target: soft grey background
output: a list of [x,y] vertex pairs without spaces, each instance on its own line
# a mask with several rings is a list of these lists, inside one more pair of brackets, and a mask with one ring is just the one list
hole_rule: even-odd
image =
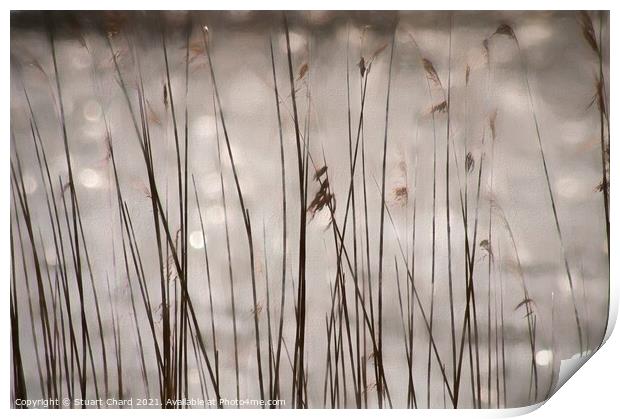
[[[525,279],[537,311],[537,351],[552,351],[555,362],[579,352],[569,289],[551,209],[519,55],[508,36],[496,36],[491,43],[489,72],[482,43],[503,21],[513,26],[523,53],[548,163],[566,250],[575,282],[579,309],[590,350],[600,342],[607,313],[608,264],[602,194],[594,190],[601,180],[599,116],[595,105],[588,107],[594,94],[597,58],[583,39],[575,12],[476,12],[453,13],[451,72],[451,132],[459,162],[458,172],[451,159],[451,216],[457,327],[459,334],[464,306],[463,232],[458,197],[458,186],[464,187],[465,146],[475,159],[475,170],[468,176],[471,212],[475,204],[475,181],[481,153],[490,154],[489,116],[497,109],[493,184],[486,166],[483,175],[478,241],[486,238],[490,198],[503,210],[515,237]],[[269,268],[272,302],[280,296],[281,228],[279,147],[268,39],[273,38],[282,103],[289,206],[289,270],[297,275],[298,200],[295,147],[286,62],[286,45],[278,12],[194,12],[191,55],[189,96],[185,97],[185,12],[168,12],[165,17],[174,98],[180,123],[186,99],[189,108],[190,168],[198,184],[210,255],[219,346],[229,348],[221,353],[222,394],[234,397],[234,371],[224,230],[210,74],[201,47],[199,25],[208,25],[216,74],[240,180],[254,226],[260,304],[265,304],[264,272]],[[57,50],[71,152],[90,253],[101,294],[105,295],[105,275],[111,276],[113,297],[122,325],[126,390],[132,396],[145,395],[141,381],[126,279],[120,261],[120,232],[110,165],[106,157],[104,114],[110,122],[123,188],[145,261],[156,260],[145,169],[107,47],[98,31],[87,23],[97,15],[85,14],[78,37],[70,24],[60,26]],[[410,250],[413,197],[417,196],[416,282],[427,311],[430,301],[433,127],[430,108],[442,100],[441,91],[433,88],[430,99],[419,53],[410,40],[412,35],[447,87],[450,14],[446,12],[398,12],[388,133],[386,195],[401,241]],[[359,115],[359,60],[390,41],[395,14],[364,12],[339,13],[314,11],[291,13],[291,44],[296,72],[303,63],[309,63],[309,73],[299,82],[298,101],[303,120],[308,115],[312,156],[320,162],[324,151],[337,204],[337,221],[342,223],[349,179],[346,74],[348,40],[354,134]],[[66,174],[49,41],[41,15],[13,12],[11,32],[11,119],[15,140],[11,148],[19,152],[34,219],[42,234],[44,255],[51,270],[56,264],[21,81],[27,87],[55,176]],[[151,130],[160,190],[170,189],[170,208],[176,205],[174,144],[171,119],[161,99],[165,73],[159,28],[154,13],[134,13],[113,41],[127,79],[131,81],[135,66],[126,39],[131,39],[141,62],[147,98],[153,115]],[[329,309],[329,288],[335,277],[334,244],[325,209],[308,224],[307,300],[308,393],[310,407],[321,407],[326,347],[324,321]],[[508,400],[509,406],[529,404],[529,351],[523,309],[514,310],[523,297],[515,265],[516,256],[500,218],[494,217],[494,278],[503,277]],[[247,243],[228,159],[223,157],[236,286],[242,397],[258,397]],[[377,56],[369,77],[364,127],[372,268],[376,279],[379,225],[381,169],[390,47]],[[394,230],[386,218],[384,263],[385,293],[384,363],[395,407],[405,407],[407,377],[393,261],[396,256],[403,269]],[[445,208],[445,113],[436,115],[437,154],[437,252],[435,334],[443,358],[450,360]],[[205,335],[209,325],[201,236],[190,235],[189,281]],[[486,378],[487,262],[479,247],[476,270],[479,309],[482,374]],[[416,308],[415,382],[420,405],[425,408],[427,335]],[[287,295],[284,339],[292,349],[295,329],[291,289]],[[538,359],[541,394],[546,393],[554,363],[544,352]],[[444,406],[441,381],[436,363],[432,380],[432,407]],[[26,362],[26,380],[34,395],[38,390],[35,363]],[[356,178],[359,246],[363,232],[360,177]],[[190,196],[190,234],[201,231],[192,192]],[[20,331],[23,352],[34,358],[29,328]],[[283,355],[283,385],[288,402],[290,373],[287,358]],[[153,293],[158,292],[157,264],[146,264],[147,274],[153,277]],[[394,198],[393,189],[408,186],[407,204]],[[468,377],[461,397],[465,407],[471,402]],[[195,397],[200,394],[197,372],[189,376]],[[151,345],[146,345],[146,358],[156,368]],[[264,309],[260,321],[266,343],[266,318]],[[608,23],[604,25],[604,50],[608,50]],[[106,333],[112,333],[111,317],[105,316]],[[471,67],[469,86],[465,85],[465,67]],[[482,379],[483,407],[489,390]],[[266,225],[266,249],[262,243],[262,223]],[[147,325],[142,305],[138,315]],[[479,144],[485,130],[486,149]],[[179,225],[174,212],[170,224]],[[305,97],[311,91],[310,109]]]

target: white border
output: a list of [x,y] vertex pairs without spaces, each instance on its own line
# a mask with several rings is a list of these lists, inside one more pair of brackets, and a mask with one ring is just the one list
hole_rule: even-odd
[[[34,10],[50,8],[61,9],[104,9],[108,10],[139,9],[169,9],[172,4],[178,10],[220,9],[227,10],[248,10],[315,9],[357,10],[362,9],[407,10],[413,7],[423,10],[451,10],[471,9],[476,10],[511,9],[532,10],[563,9],[611,10],[610,22],[614,20],[614,2],[598,0],[584,1],[565,0],[561,2],[545,0],[498,1],[445,1],[419,2],[396,0],[384,0],[374,3],[349,2],[330,0],[264,1],[197,1],[177,0],[173,2],[160,0],[138,1],[131,2],[115,0],[87,4],[83,1],[65,0],[51,3],[42,1],[8,1],[8,7],[2,18],[2,74],[3,86],[2,117],[5,139],[1,142],[0,154],[5,177],[0,184],[0,219],[5,220],[0,225],[0,266],[4,267],[4,307],[8,311],[10,258],[9,229],[10,210],[9,197],[9,178],[10,134],[9,115],[10,81],[9,64],[10,36],[10,10]],[[588,367],[581,370],[541,408],[529,415],[536,418],[559,417],[566,419],[588,416],[593,417],[611,417],[612,412],[617,414],[618,380],[620,376],[620,339],[615,334],[588,363]],[[294,415],[306,417],[323,417],[336,414],[342,417],[374,417],[378,414],[394,417],[408,417],[412,416],[439,417],[455,416],[467,418],[516,416],[536,409],[532,408],[497,411],[477,411],[469,410],[447,411],[410,411],[400,410],[379,412],[375,410],[358,411],[350,410],[333,411],[316,409],[304,412],[281,411],[227,410],[218,412],[218,416],[228,417],[273,415],[279,417]],[[63,411],[59,412],[39,410],[26,412],[9,409],[10,381],[10,364],[9,315],[0,315],[3,342],[0,346],[3,379],[0,383],[0,392],[5,398],[5,405],[1,408],[11,416],[44,417],[50,415],[103,417],[108,415],[126,417],[130,414],[140,417],[167,416],[166,412],[155,410],[120,411]],[[618,271],[618,265],[612,256],[610,269],[611,285],[611,302],[608,338],[616,322],[618,310],[618,281],[614,279]],[[617,37],[611,23],[611,104],[615,103],[616,78],[613,72],[618,66],[613,48],[616,44]],[[611,194],[611,206],[612,250],[615,246],[617,229],[613,220],[614,210],[620,199],[615,199],[617,194]],[[209,413],[201,410],[183,412],[189,417],[203,417]],[[615,107],[611,106],[611,131],[615,133],[618,125],[614,116]],[[618,178],[615,162],[611,167],[611,184]],[[611,147],[612,161],[616,161],[616,147]]]

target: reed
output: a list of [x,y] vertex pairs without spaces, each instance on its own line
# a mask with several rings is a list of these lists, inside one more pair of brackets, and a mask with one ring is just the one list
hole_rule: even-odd
[[521,69],[524,80],[527,93],[529,106],[533,121],[537,140],[538,149],[541,159],[551,206],[551,211],[553,216],[555,228],[558,238],[563,259],[564,269],[566,273],[571,295],[578,338],[579,352],[584,353],[584,346],[580,316],[577,306],[572,275],[565,248],[565,243],[563,238],[558,215],[556,201],[551,184],[549,171],[542,141],[542,135],[532,96],[525,58],[514,30],[508,24],[501,24],[492,36],[507,36],[514,44],[519,54]]
[[[569,287],[580,352],[591,347],[592,296],[582,269],[579,296],[560,220],[548,150],[530,82],[526,56],[512,27],[502,23],[482,44],[487,66],[466,65],[463,88],[456,49],[460,32],[451,12],[441,59],[427,50],[396,20],[364,27],[359,16],[346,23],[347,39],[339,57],[338,113],[328,108],[334,125],[326,125],[321,107],[323,40],[302,14],[265,15],[271,25],[250,72],[267,81],[271,131],[266,156],[251,156],[252,165],[264,158],[275,167],[274,187],[257,193],[244,180],[245,170],[236,147],[251,141],[236,125],[246,124],[230,94],[227,61],[214,47],[221,41],[219,22],[209,29],[197,14],[178,15],[174,21],[163,11],[147,17],[124,13],[91,15],[44,13],[45,62],[12,54],[13,103],[25,113],[12,119],[10,169],[11,205],[10,251],[11,398],[158,398],[163,408],[186,408],[182,401],[197,397],[220,400],[229,397],[269,400],[283,399],[294,408],[507,407],[549,396],[547,370],[536,363],[536,352],[548,344],[547,318],[538,307],[540,295],[520,254],[526,246],[512,212],[502,210],[499,167],[506,159],[496,112],[486,113],[502,86],[493,86],[491,75],[497,66],[491,55],[507,39],[516,52],[549,198],[542,213],[551,215]],[[78,100],[65,48],[89,58],[86,88],[101,112],[100,170],[109,178],[102,208],[107,237],[98,240],[86,189],[82,190],[79,118],[71,109]],[[595,96],[601,153],[601,192],[609,247],[609,124],[604,37],[606,14],[578,13],[582,37],[596,57]],[[214,178],[203,179],[192,163],[196,153],[207,164],[212,156]],[[213,141],[197,138],[202,116],[214,116]],[[480,94],[483,113],[475,119],[470,95]],[[222,220],[207,216],[213,205],[223,209]],[[408,95],[427,110],[402,106]],[[552,330],[556,325],[556,296],[552,296]],[[517,398],[517,388],[529,385],[529,395]],[[255,222],[262,219],[262,237],[257,240]],[[241,306],[251,299],[252,308],[245,318]],[[30,182],[34,173],[37,189],[33,194]],[[199,187],[212,180],[208,194]],[[522,374],[513,374],[513,368],[529,368]],[[512,345],[525,347],[519,357]],[[351,40],[359,34],[359,51]],[[551,334],[551,351],[559,344]],[[62,153],[58,168],[53,153]],[[417,77],[401,77],[405,70]]]

